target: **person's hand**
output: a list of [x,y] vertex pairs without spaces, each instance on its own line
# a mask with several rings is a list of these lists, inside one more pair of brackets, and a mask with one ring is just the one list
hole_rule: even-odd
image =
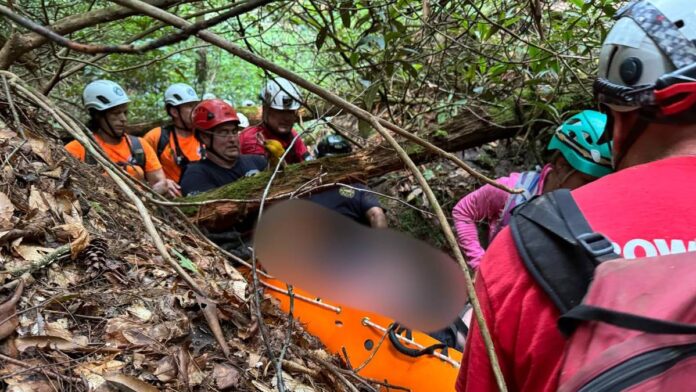
[[167,191],[166,195],[171,198],[177,198],[182,196],[181,192],[181,188],[177,183],[170,179],[166,179],[166,187]]
[[170,198],[174,198],[181,197],[181,188],[177,183],[172,180],[168,179],[163,179],[165,180],[160,181],[153,186],[153,190],[159,194],[163,195]]

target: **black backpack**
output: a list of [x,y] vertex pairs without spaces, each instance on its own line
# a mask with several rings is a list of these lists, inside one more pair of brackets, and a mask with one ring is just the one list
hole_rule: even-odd
[[[671,390],[684,390],[683,385],[695,385],[693,371],[696,365],[696,318],[693,312],[693,283],[696,276],[693,272],[694,253],[680,253],[633,259],[628,263],[624,263],[614,251],[613,244],[603,235],[593,231],[568,190],[559,190],[533,199],[514,210],[510,225],[515,244],[527,270],[560,311],[557,328],[568,338],[561,373],[559,391],[617,391],[627,389],[638,391]],[[687,288],[681,291],[664,288]]]
[[563,189],[535,197],[514,210],[510,223],[511,232],[517,248],[528,272],[547,294],[562,314],[579,305],[585,295],[599,263],[620,257],[614,251],[612,243],[602,234],[596,232],[592,229],[575,202],[569,190]]
[[175,151],[175,163],[184,170],[189,163],[190,163],[189,159],[184,155],[180,147],[174,126],[170,125],[161,127],[160,137],[157,146],[157,155],[159,159],[164,151],[169,144],[171,138],[173,137],[174,141]]

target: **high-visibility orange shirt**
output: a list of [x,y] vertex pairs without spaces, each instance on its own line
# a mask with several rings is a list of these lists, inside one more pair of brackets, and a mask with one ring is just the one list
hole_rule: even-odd
[[[153,172],[162,168],[154,150],[150,145],[141,138],[139,138],[145,155],[145,168],[129,163],[132,159],[131,148],[125,134],[117,145],[107,143],[97,135],[94,135],[95,139],[108,156],[111,161],[125,168],[130,175],[140,181],[145,181],[145,173]],[[66,150],[77,159],[84,162],[86,153],[84,148],[76,139],[65,146]]]
[[[169,142],[162,152],[158,157],[160,161],[166,177],[178,183],[179,183],[182,173],[182,167],[176,163],[177,157],[177,153],[174,136],[170,135]],[[193,134],[184,138],[178,134],[176,135],[182,154],[187,158],[189,162],[195,162],[202,158],[202,144],[197,140]],[[143,138],[156,152],[162,132],[162,127],[157,127],[147,132]]]

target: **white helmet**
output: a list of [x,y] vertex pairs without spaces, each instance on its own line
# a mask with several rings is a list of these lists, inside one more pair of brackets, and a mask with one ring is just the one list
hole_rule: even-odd
[[297,88],[293,83],[283,78],[276,78],[270,80],[262,90],[261,89],[260,97],[264,105],[268,106],[273,109],[282,110],[297,110],[301,107],[302,97]]
[[254,101],[250,100],[245,100],[242,102],[242,106],[245,107],[251,107],[255,106],[255,105]]
[[106,80],[97,80],[88,84],[83,91],[83,103],[87,109],[94,109],[98,111],[103,111],[130,102],[130,99],[122,87],[118,84],[112,81]]
[[181,83],[175,83],[168,87],[164,94],[165,105],[177,106],[188,103],[201,101],[193,88],[187,84]]
[[595,83],[595,92],[601,102],[610,105],[614,110],[621,111],[644,109],[657,115],[668,116],[679,114],[693,107],[696,102],[696,89],[683,90],[684,85],[677,87],[677,85],[696,81],[696,0],[635,0],[623,7],[616,15],[618,19],[604,42],[600,55],[599,78]]
[[237,116],[239,119],[239,126],[243,128],[249,127],[250,124],[248,119],[245,115],[240,112],[237,112]]

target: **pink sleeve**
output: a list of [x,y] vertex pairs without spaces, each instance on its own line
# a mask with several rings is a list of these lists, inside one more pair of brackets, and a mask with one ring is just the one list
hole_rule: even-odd
[[[457,234],[459,245],[472,268],[477,268],[484,253],[484,250],[480,243],[478,235],[477,222],[483,221],[487,221],[489,225],[496,225],[501,213],[504,208],[509,195],[508,193],[491,185],[484,185],[473,192],[469,193],[457,203],[452,212],[455,227]],[[509,187],[514,187],[519,174],[514,173],[507,177],[503,177],[496,180],[496,182]]]

